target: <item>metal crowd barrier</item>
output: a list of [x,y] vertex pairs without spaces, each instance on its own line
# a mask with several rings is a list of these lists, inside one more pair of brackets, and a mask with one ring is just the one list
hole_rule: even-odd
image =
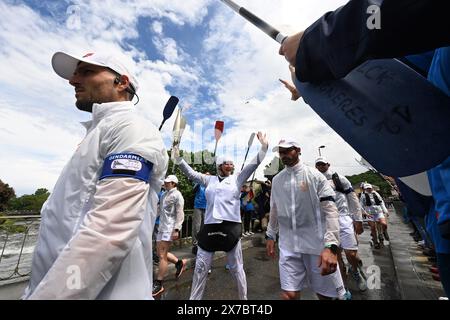
[[[41,217],[38,215],[20,216],[0,216],[0,282],[29,276],[31,271],[31,263],[32,255],[37,239],[39,225]],[[179,239],[173,242],[173,246],[181,247],[192,244],[192,234],[193,212],[192,208],[185,210],[185,218],[182,227]]]
[[0,281],[2,281],[29,276],[31,269],[31,258],[35,243],[40,220],[40,215],[23,215],[21,216],[0,216]]
[[193,213],[193,209],[186,209],[185,211],[184,209],[185,215],[184,222],[183,222],[181,231],[180,232],[180,238],[177,240],[173,241],[172,245],[174,246],[181,247],[192,244],[192,235]]

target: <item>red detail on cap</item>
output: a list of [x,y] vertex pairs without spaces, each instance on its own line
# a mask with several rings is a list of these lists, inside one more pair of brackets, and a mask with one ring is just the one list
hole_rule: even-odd
[[84,58],[94,55],[94,53],[88,53],[84,55],[83,58]]

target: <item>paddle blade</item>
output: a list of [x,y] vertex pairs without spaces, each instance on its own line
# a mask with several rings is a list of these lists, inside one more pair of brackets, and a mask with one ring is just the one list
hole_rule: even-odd
[[180,99],[175,96],[171,96],[167,102],[164,108],[163,113],[164,120],[166,120],[170,118],[173,113],[175,108],[177,105]]
[[162,127],[166,120],[170,118],[172,116],[173,112],[179,101],[179,100],[180,99],[175,96],[171,96],[167,102],[164,108],[163,113],[163,120],[159,128],[160,131]]
[[295,81],[295,85],[302,94],[306,103],[336,132],[363,157],[380,172],[388,176],[401,177],[413,175],[434,167],[446,159],[450,153],[450,143],[435,144],[448,136],[450,113],[450,98],[420,75],[396,59],[369,60],[355,69],[342,79],[315,84]]
[[218,140],[219,140],[224,130],[224,122],[222,121],[216,121],[215,126],[215,139]]
[[250,148],[253,142],[255,135],[255,133],[252,133],[249,139],[248,144],[248,148]]

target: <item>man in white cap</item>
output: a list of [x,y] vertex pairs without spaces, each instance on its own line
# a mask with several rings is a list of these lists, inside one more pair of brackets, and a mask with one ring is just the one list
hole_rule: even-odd
[[153,285],[153,296],[156,296],[164,292],[163,281],[168,269],[168,262],[175,264],[176,270],[176,278],[180,277],[186,267],[186,259],[179,259],[173,254],[168,251],[173,240],[179,239],[182,226],[184,219],[184,199],[181,193],[177,188],[178,182],[178,178],[174,175],[169,175],[164,181],[164,187],[166,191],[161,198],[159,208],[160,220],[156,242],[157,242],[157,250],[159,258],[159,268],[157,277]]
[[[364,192],[361,194],[360,201],[361,206],[368,216],[372,239],[375,248],[379,249],[383,243],[384,239],[389,240],[389,236],[387,232],[387,222],[385,216],[388,212],[383,199],[379,193],[373,190],[373,186],[368,183],[364,183],[363,186]],[[380,232],[376,231],[381,228]]]
[[[340,248],[344,250],[347,260],[352,268],[348,271],[361,291],[365,291],[367,287],[365,279],[359,273],[358,268],[361,261],[357,255],[358,243],[355,233],[360,234],[363,232],[362,217],[362,210],[357,196],[353,189],[349,180],[345,177],[330,169],[330,164],[325,157],[320,157],[315,160],[315,167],[327,178],[336,194],[335,200],[339,213],[340,235]],[[340,250],[338,256],[339,265],[344,284],[346,284],[346,271],[342,256],[342,251]],[[346,295],[351,298],[351,293],[347,289]]]
[[151,299],[152,277],[152,230],[157,208],[157,195],[168,165],[168,157],[160,134],[154,125],[137,114],[131,100],[138,88],[137,81],[118,59],[110,55],[91,53],[78,57],[57,51],[52,58],[52,65],[55,72],[70,83],[75,89],[76,105],[79,109],[92,113],[92,120],[83,124],[88,132],[61,174],[49,198],[44,205],[41,212],[42,217],[37,245],[34,252],[30,282],[23,299]]
[[278,151],[285,168],[274,177],[272,184],[271,204],[269,224],[266,234],[266,246],[267,254],[271,257],[275,257],[275,240],[279,233],[279,245],[280,255],[279,259],[280,279],[282,292],[280,297],[287,300],[299,298],[302,290],[309,285],[317,295],[319,299],[344,298],[345,291],[337,262],[339,239],[339,215],[334,200],[335,194],[330,184],[325,177],[316,170],[305,165],[300,160],[300,145],[293,139],[282,139],[272,151]]

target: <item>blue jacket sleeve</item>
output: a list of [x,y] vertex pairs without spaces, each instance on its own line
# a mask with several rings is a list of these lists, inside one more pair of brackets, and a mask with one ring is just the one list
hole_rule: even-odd
[[[450,23],[447,17],[447,3],[443,1],[417,0],[351,0],[345,5],[332,12],[327,13],[306,29],[302,38],[296,58],[296,77],[303,82],[316,82],[341,78],[367,59],[402,57],[406,55],[424,52],[432,49],[450,45]],[[367,11],[368,7],[373,4],[380,6],[380,29],[370,29],[366,26],[370,15]]]

